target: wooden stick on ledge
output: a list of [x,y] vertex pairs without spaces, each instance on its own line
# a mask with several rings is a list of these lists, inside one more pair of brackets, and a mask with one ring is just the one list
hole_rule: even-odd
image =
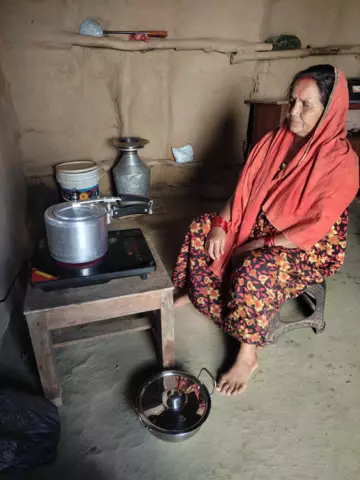
[[303,58],[311,56],[347,55],[360,55],[360,46],[356,45],[351,46],[328,46],[294,50],[276,51],[270,51],[264,52],[260,51],[247,53],[239,52],[231,56],[231,64],[239,64],[248,61],[265,61],[296,58]]
[[248,53],[246,52],[267,51],[272,50],[272,44],[247,42],[242,40],[229,40],[212,38],[178,39],[152,39],[147,42],[126,40],[122,40],[121,37],[115,37],[109,38],[105,37],[101,38],[71,34],[65,34],[63,35],[55,35],[41,38],[37,37],[28,38],[25,42],[28,44],[39,44],[51,48],[67,47],[78,46],[83,47],[113,49],[123,51],[138,51],[142,52],[158,50],[197,51],[212,52],[216,52],[224,54],[230,54],[239,52]]

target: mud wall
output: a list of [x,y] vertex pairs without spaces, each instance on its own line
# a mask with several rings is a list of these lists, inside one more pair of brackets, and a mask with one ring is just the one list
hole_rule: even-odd
[[165,51],[135,53],[77,47],[49,47],[36,41],[42,37],[69,32],[76,33],[83,18],[97,18],[106,29],[167,29],[171,38],[215,37],[229,39],[242,39],[253,42],[263,41],[269,34],[294,33],[301,38],[303,45],[360,44],[360,3],[356,0],[276,0],[196,0],[151,0],[106,0],[95,2],[88,0],[2,0],[0,7],[0,48],[2,66],[10,83],[14,103],[20,124],[20,141],[26,175],[39,175],[51,172],[51,166],[62,161],[88,158],[97,161],[113,161],[116,153],[109,147],[108,139],[119,134],[143,136],[151,141],[142,154],[147,159],[167,159],[171,157],[171,146],[193,143],[198,161],[204,162],[216,150],[216,162],[221,164],[241,158],[248,118],[248,108],[243,101],[250,97],[281,98],[291,77],[296,71],[313,63],[330,62],[344,69],[348,76],[360,74],[359,63],[355,57],[324,57],[263,62],[251,62],[231,66],[228,55],[217,53]]
[[[0,69],[0,203],[1,207],[0,222],[0,299],[3,300],[8,291],[10,286],[22,264],[26,240],[25,229],[25,196],[24,177],[22,171],[22,159],[19,144],[19,129],[11,98],[9,85]],[[0,321],[0,337],[1,335],[1,319]]]

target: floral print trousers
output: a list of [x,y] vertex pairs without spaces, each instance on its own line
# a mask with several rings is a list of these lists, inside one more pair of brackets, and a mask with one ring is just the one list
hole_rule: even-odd
[[[249,252],[238,267],[233,271],[229,265],[229,270],[222,280],[216,277],[209,268],[211,260],[205,251],[205,243],[211,227],[211,220],[215,214],[205,214],[193,220],[183,242],[173,275],[174,285],[179,288],[186,288],[191,301],[197,310],[207,316],[224,331],[244,343],[262,345],[266,340],[270,321],[286,300],[297,297],[311,284],[324,282],[325,278],[334,274],[343,265],[346,243],[348,213],[345,211],[326,236],[309,251],[279,247],[267,247]],[[279,233],[269,222],[262,211],[258,216],[249,239]]]

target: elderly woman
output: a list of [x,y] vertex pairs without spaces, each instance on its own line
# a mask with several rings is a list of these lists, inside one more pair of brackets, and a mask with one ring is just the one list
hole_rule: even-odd
[[173,278],[175,286],[185,290],[185,295],[175,303],[179,306],[189,299],[198,310],[212,320],[225,332],[236,338],[240,343],[240,350],[232,368],[220,378],[217,388],[222,394],[233,395],[242,391],[257,368],[257,348],[265,343],[270,321],[285,301],[298,296],[311,284],[324,282],[327,277],[333,275],[343,264],[346,245],[348,215],[347,208],[358,191],[358,159],[347,140],[346,121],[349,101],[347,83],[343,73],[330,65],[317,65],[300,72],[294,78],[289,89],[289,112],[285,122],[280,128],[265,135],[250,153],[234,193],[219,215],[205,214],[191,223],[176,264]]

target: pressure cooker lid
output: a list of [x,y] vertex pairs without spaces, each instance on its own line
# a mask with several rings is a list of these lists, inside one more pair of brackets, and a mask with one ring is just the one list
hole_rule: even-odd
[[200,427],[208,417],[211,405],[211,400],[209,392],[199,379],[193,376],[180,371],[175,371],[162,372],[150,378],[142,387],[139,394],[137,404],[138,413],[141,419],[146,425],[155,430],[173,435],[190,432]]
[[54,216],[58,219],[68,221],[82,221],[97,217],[101,214],[101,207],[97,204],[83,204],[80,202],[78,203],[61,203],[54,206],[52,212]]

